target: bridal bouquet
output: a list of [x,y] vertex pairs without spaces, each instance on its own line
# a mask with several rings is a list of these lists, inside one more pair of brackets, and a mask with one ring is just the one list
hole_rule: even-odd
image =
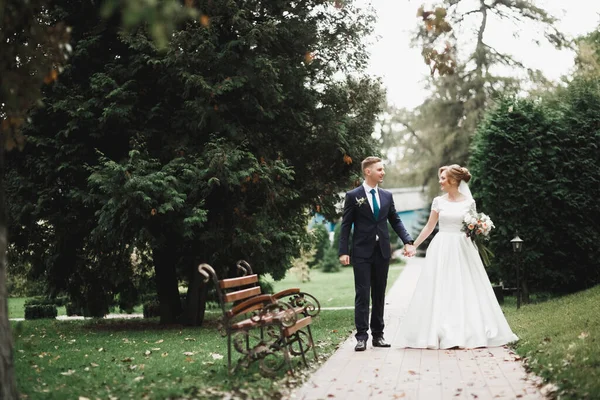
[[493,257],[493,253],[485,246],[484,242],[489,240],[489,235],[491,231],[495,226],[489,216],[483,213],[478,213],[474,210],[472,210],[466,214],[463,221],[462,231],[475,243],[482,258],[483,263],[488,267],[490,263],[490,257]]

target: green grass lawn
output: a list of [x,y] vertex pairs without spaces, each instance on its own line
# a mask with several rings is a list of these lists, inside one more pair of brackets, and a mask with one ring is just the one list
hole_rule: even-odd
[[[323,272],[319,269],[314,269],[310,271],[310,281],[303,283],[298,275],[288,271],[288,273],[283,280],[275,282],[270,279],[266,279],[273,283],[275,292],[292,287],[298,287],[303,291],[314,295],[319,301],[322,307],[353,307],[355,294],[354,287],[354,280],[352,267],[343,267],[340,272],[330,273]],[[403,269],[403,264],[392,264],[388,274],[388,291]]]
[[561,399],[600,399],[600,285],[589,290],[551,300],[541,303],[522,306],[520,310],[516,310],[514,299],[510,299],[503,307],[510,326],[521,339],[515,346],[515,351],[525,359],[531,371],[558,386],[558,394]]
[[[186,398],[223,399],[227,393],[246,399],[279,399],[287,391],[301,382],[303,371],[299,368],[295,377],[289,376],[283,371],[273,379],[261,377],[256,366],[230,377],[227,373],[227,360],[226,339],[218,333],[217,313],[211,313],[202,329],[179,326],[159,326],[156,320],[90,320],[80,321],[37,320],[12,323],[15,340],[15,365],[19,390],[24,399],[67,399],[88,398],[179,399]],[[321,361],[331,354],[353,329],[353,310],[322,311],[312,324],[314,336]],[[294,362],[301,361],[296,356]]]
[[[300,384],[307,372],[296,368],[296,376],[290,376],[282,371],[274,379],[262,377],[256,365],[231,377],[226,373],[227,358],[226,339],[218,333],[218,313],[208,313],[204,327],[159,326],[156,319],[60,321],[54,320],[36,320],[11,323],[15,340],[15,365],[19,389],[24,398],[33,399],[98,398],[180,399],[187,398],[220,399],[231,394],[246,399],[279,399],[292,388]],[[274,284],[276,290],[297,286],[319,298],[323,307],[353,306],[354,300],[353,276],[351,267],[337,273],[324,273],[318,270],[311,271],[311,282],[302,283],[293,274]],[[324,361],[354,330],[353,309],[322,311],[312,325],[320,361]],[[10,317],[22,316],[24,299],[10,299]],[[397,264],[389,270],[389,288],[401,272],[401,266]],[[313,362],[312,369],[319,365]],[[294,363],[301,361],[296,357]]]

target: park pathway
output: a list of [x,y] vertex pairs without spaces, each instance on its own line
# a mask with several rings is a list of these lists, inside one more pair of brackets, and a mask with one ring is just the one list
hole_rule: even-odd
[[411,258],[386,297],[386,339],[392,344],[391,348],[372,348],[369,340],[366,352],[354,352],[355,341],[353,334],[338,349],[311,377],[304,385],[289,395],[289,399],[305,400],[334,399],[354,400],[373,399],[434,400],[441,399],[512,399],[529,400],[545,398],[538,389],[540,379],[526,373],[518,356],[506,347],[460,350],[437,350],[403,349],[395,345],[395,337],[398,331],[399,321],[404,314],[417,281],[424,258]]

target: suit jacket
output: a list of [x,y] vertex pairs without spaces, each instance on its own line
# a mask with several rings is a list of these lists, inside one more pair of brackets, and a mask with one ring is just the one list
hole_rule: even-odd
[[354,230],[352,238],[352,257],[369,258],[373,253],[377,242],[375,237],[379,237],[378,243],[384,258],[391,258],[390,240],[387,225],[388,220],[394,230],[405,244],[413,240],[404,226],[396,211],[391,192],[378,188],[380,200],[380,212],[376,221],[368,201],[364,186],[362,185],[346,193],[342,221],[338,255],[349,255],[348,241],[352,225],[354,225]]

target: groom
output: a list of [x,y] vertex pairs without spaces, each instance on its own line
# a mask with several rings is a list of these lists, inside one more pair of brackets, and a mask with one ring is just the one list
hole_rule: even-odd
[[382,161],[377,157],[367,157],[361,164],[364,180],[363,184],[346,194],[341,229],[341,235],[339,243],[339,260],[342,265],[349,265],[350,261],[348,240],[353,223],[354,229],[352,240],[352,261],[355,285],[355,323],[357,331],[355,351],[364,351],[367,345],[369,322],[369,296],[373,304],[370,323],[373,347],[390,347],[383,337],[384,329],[384,300],[391,254],[389,234],[387,224],[388,220],[405,245],[405,255],[412,256],[416,253],[413,241],[396,212],[392,196],[389,191],[378,188],[378,184],[383,182],[385,173]]

